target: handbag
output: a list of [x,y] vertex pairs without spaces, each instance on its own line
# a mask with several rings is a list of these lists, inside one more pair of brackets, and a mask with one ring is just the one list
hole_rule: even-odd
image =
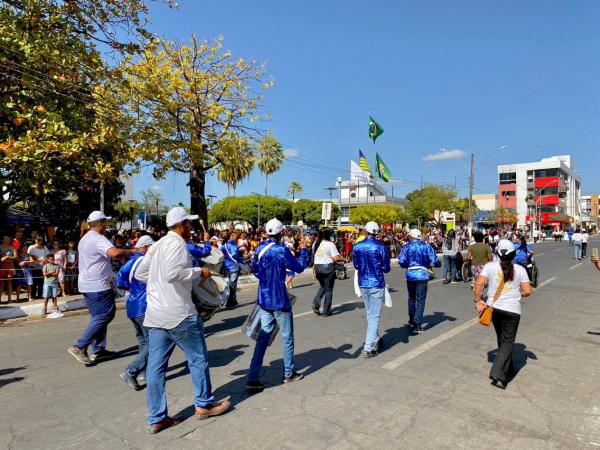
[[491,322],[492,324],[493,305],[499,298],[504,288],[505,283],[504,278],[498,286],[493,299],[492,306],[486,306],[479,314],[479,323],[485,326],[490,326]]

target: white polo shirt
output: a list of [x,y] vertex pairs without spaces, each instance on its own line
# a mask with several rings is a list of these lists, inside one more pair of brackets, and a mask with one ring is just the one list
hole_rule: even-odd
[[79,264],[78,287],[79,292],[84,293],[102,292],[111,288],[111,281],[114,277],[110,259],[107,255],[107,251],[111,248],[115,247],[105,236],[91,229],[83,236],[78,245]]

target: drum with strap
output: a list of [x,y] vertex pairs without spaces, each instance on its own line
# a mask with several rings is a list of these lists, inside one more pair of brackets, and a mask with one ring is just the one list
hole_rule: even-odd
[[227,278],[222,276],[221,271],[224,261],[224,256],[221,250],[213,248],[209,256],[200,259],[204,268],[208,268],[211,273],[211,278],[202,278],[197,282],[192,285],[192,300],[195,305],[199,315],[204,322],[208,321],[216,312],[226,304],[230,291]]

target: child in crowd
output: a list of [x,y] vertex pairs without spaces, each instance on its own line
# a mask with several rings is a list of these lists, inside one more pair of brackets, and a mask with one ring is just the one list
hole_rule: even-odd
[[24,245],[19,248],[19,256],[17,264],[18,268],[16,278],[16,292],[17,302],[20,301],[21,288],[26,288],[28,299],[28,301],[33,301],[32,294],[33,279],[30,268],[31,262],[28,252],[28,247]]
[[66,253],[65,287],[66,291],[66,295],[72,295],[77,293],[77,277],[78,255],[77,247],[75,241],[68,241],[68,249]]
[[51,253],[46,256],[46,262],[42,268],[44,279],[43,287],[44,305],[43,303],[42,317],[46,317],[48,300],[52,299],[54,310],[48,317],[51,318],[56,318],[63,317],[63,314],[58,310],[57,299],[60,289],[58,278],[60,270],[60,266],[55,263],[54,255]]

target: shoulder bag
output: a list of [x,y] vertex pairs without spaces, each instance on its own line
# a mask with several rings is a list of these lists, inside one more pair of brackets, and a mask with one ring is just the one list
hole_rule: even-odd
[[503,289],[505,285],[504,277],[496,290],[493,300],[492,306],[486,306],[479,314],[479,323],[485,326],[489,326],[492,322],[493,304],[498,300],[501,295]]

